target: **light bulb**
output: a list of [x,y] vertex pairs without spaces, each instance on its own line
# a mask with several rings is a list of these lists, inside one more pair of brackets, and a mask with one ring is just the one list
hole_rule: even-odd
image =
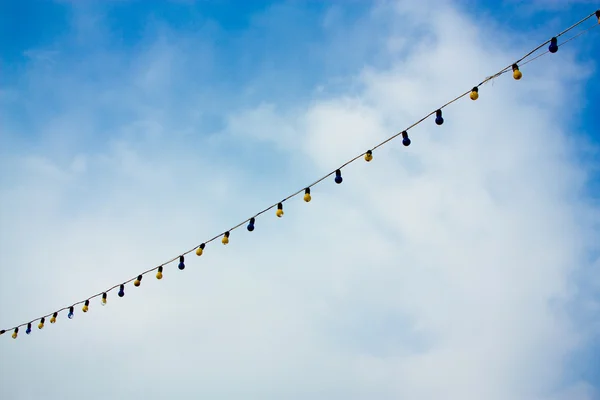
[[277,217],[281,218],[284,215],[282,203],[281,202],[279,203],[278,204],[276,213]]
[[444,120],[442,116],[442,112],[441,110],[437,110],[436,112],[436,116],[435,123],[438,125],[442,125],[444,122]]
[[157,279],[159,280],[163,278],[163,267],[161,266],[159,266],[158,269],[156,276]]
[[595,13],[596,18],[597,17],[599,25],[600,23],[600,10],[597,10]]
[[551,38],[551,42],[548,48],[551,53],[556,53],[558,50],[557,38],[556,37],[552,37],[554,38]]
[[251,232],[254,230],[255,226],[254,227],[255,221],[255,217],[251,218],[247,226],[247,230]]
[[179,258],[179,264],[178,266],[179,270],[184,270],[185,268],[184,260],[184,256],[182,254]]
[[225,232],[223,237],[222,240],[222,244],[225,245],[229,243],[229,239],[230,233],[228,230],[227,232]]
[[86,300],[83,307],[82,306],[82,310],[85,314],[89,309],[89,300],[90,299]]
[[19,328],[17,328],[19,327],[15,328],[13,333],[12,336],[13,339],[16,339],[18,335]]
[[51,325],[52,324],[56,323],[56,319],[58,314],[56,311],[52,316],[50,320]]
[[143,277],[142,275],[138,275],[137,279],[134,282],[134,286],[139,287],[141,283],[141,281]]
[[106,306],[107,302],[107,293],[103,293],[102,296],[101,300],[101,304],[102,306]]
[[373,157],[372,154],[372,150],[368,150],[365,155],[364,157],[365,161],[369,162],[372,161]]
[[471,92],[470,95],[470,99],[475,101],[476,100],[479,98],[478,89],[478,87],[474,87]]
[[124,297],[125,294],[124,289],[124,284],[121,284],[120,287],[118,294],[119,297]]
[[343,180],[342,175],[341,177],[341,172],[339,169],[335,171],[336,176],[335,177],[335,181],[337,184],[341,184]]
[[45,321],[45,317],[42,317],[39,324],[38,325],[38,329],[42,329],[44,326]]
[[201,244],[200,244],[196,250],[196,254],[197,256],[201,256],[203,253],[204,247],[205,249],[205,244],[203,243]]
[[517,64],[513,64],[512,67],[513,73],[513,77],[515,80],[519,80],[522,78],[522,74]]
[[312,198],[311,199],[310,188],[306,188],[305,190],[304,201],[306,202],[310,202]]
[[402,142],[404,146],[409,146],[411,143],[411,141],[408,135],[407,131],[403,131],[402,134],[402,138],[403,138]]
[[28,335],[31,334],[32,329],[31,328],[31,323],[28,323],[26,330],[26,334]]
[[68,317],[70,319],[72,319],[74,316],[74,308],[72,305],[69,310]]

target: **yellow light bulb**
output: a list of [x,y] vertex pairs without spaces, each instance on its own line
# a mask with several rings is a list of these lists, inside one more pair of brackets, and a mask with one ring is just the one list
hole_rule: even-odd
[[40,322],[38,325],[38,329],[42,329],[44,327],[44,323]]
[[278,206],[278,208],[276,212],[277,217],[281,218],[284,214],[282,207],[282,203],[279,203]]
[[134,282],[134,286],[139,287],[141,282],[140,281],[136,279]]
[[305,191],[304,200],[305,202],[309,202],[311,201],[310,188],[306,188]]
[[89,307],[85,305],[82,307],[82,311],[85,312],[87,312],[89,309]]
[[106,305],[107,303],[107,299],[106,298],[102,298],[102,300],[101,300],[103,305]]
[[200,247],[198,247],[196,251],[196,255],[199,256],[201,256],[203,253],[203,249]]
[[513,76],[515,80],[520,80],[522,77],[522,72],[521,74],[520,70],[516,70],[513,72]]
[[477,87],[474,87],[471,92],[470,95],[470,99],[474,101],[478,99],[479,98],[478,89]]
[[158,269],[158,271],[156,275],[156,278],[159,280],[163,278],[163,272],[162,274],[163,268],[161,265]]
[[51,324],[57,323],[56,322],[56,318],[58,313],[56,311],[51,318],[50,320]]
[[227,232],[226,232],[223,237],[222,240],[222,244],[226,245],[227,244],[229,243],[229,234],[231,233]]
[[372,151],[370,150],[368,150],[365,155],[364,157],[365,161],[369,162],[372,161],[373,157],[372,155]]
[[15,339],[17,338],[18,334],[18,330],[15,330],[12,335],[12,338]]
[[520,80],[522,77],[522,73],[521,73],[517,64],[513,64],[512,66],[513,74],[513,78],[516,80]]

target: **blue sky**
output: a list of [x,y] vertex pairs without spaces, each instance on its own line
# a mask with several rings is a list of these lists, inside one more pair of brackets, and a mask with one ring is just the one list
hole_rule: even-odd
[[[24,73],[36,58],[53,72],[65,73],[73,63],[83,64],[81,70],[90,81],[87,85],[92,91],[100,76],[125,72],[132,61],[131,52],[141,51],[163,34],[172,40],[186,39],[191,47],[185,47],[183,56],[193,57],[194,52],[204,54],[208,59],[196,59],[184,65],[180,73],[194,74],[194,80],[171,80],[172,88],[185,96],[190,92],[214,99],[216,93],[229,93],[226,104],[215,103],[203,112],[204,123],[220,125],[220,109],[276,96],[281,101],[292,102],[314,96],[314,88],[324,81],[353,75],[357,65],[385,66],[385,57],[377,57],[382,45],[361,40],[361,20],[371,4],[364,2],[352,1],[343,4],[314,2],[308,4],[259,2],[243,3],[223,0],[211,2],[197,1],[166,2],[144,1],[74,2],[64,1],[2,2],[2,83],[11,89],[26,84]],[[461,10],[481,20],[527,34],[518,39],[519,51],[544,39],[547,33],[559,30],[588,13],[592,3],[583,1],[540,3],[511,0],[502,2],[485,2],[469,1],[460,5]],[[594,99],[583,103],[575,122],[580,122],[579,130],[594,122],[590,108]],[[346,25],[348,30],[342,33],[321,23],[324,13],[331,16],[333,26]],[[52,102],[55,90],[39,88],[40,101]],[[23,113],[21,120],[28,120],[24,105],[11,103],[11,113]],[[261,87],[261,91],[246,91],[241,97],[238,89],[249,82]],[[579,41],[576,45],[588,54],[594,49],[594,41]],[[590,79],[590,95],[598,94],[598,84]],[[95,58],[104,60],[106,56],[112,63],[91,65]],[[353,43],[351,47],[339,45],[347,40]],[[386,19],[384,24],[393,24],[394,20]],[[305,72],[299,75],[298,67]]]
[[[392,142],[375,152],[374,162],[359,161],[345,168],[342,186],[327,180],[313,189],[313,201],[289,200],[282,220],[268,213],[258,218],[256,232],[233,231],[230,245],[211,244],[201,258],[189,255],[183,273],[170,265],[160,283],[149,274],[138,289],[128,285],[123,300],[111,292],[106,309],[93,302],[89,312],[57,323],[14,341],[4,334],[0,341],[5,366],[0,379],[0,396],[24,399],[42,391],[50,398],[323,398],[600,399],[599,290],[600,181],[597,118],[593,109],[600,99],[597,28],[523,68],[523,79],[517,82],[508,74],[481,88],[479,101],[462,100],[444,111],[446,122],[441,128],[428,121],[411,131],[411,147]],[[0,166],[0,322],[4,328],[75,302],[133,276],[240,222],[394,133],[506,65],[542,41],[590,13],[599,5],[589,1],[419,1],[344,2],[126,1],[4,1],[0,3]],[[54,384],[68,376],[73,384]]]

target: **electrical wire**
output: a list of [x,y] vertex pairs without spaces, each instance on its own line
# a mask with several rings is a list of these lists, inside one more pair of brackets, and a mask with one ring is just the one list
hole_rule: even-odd
[[[307,186],[289,195],[282,200],[258,212],[254,216],[243,221],[224,232],[220,233],[198,245],[164,262],[158,266],[149,269],[128,280],[113,286],[108,289],[68,306],[59,309],[49,314],[47,314],[9,329],[0,331],[0,335],[13,329],[16,332],[12,335],[15,339],[19,328],[25,326],[30,326],[31,323],[54,315],[90,300],[103,295],[115,289],[125,285],[149,273],[157,270],[169,264],[194,251],[200,246],[203,250],[205,245],[223,236],[240,227],[255,218],[276,207],[280,204],[296,196],[302,192],[318,184],[348,165],[367,154],[367,150],[344,163],[334,171],[330,172]],[[549,39],[536,47],[517,60],[493,75],[489,76],[473,88],[475,88],[479,87],[511,70],[514,65],[519,64],[523,66],[549,53],[548,50],[528,60],[525,60],[553,40]],[[382,146],[423,122],[428,118],[433,115],[472,92],[472,88],[454,98],[409,126],[402,131],[393,135],[368,150],[372,151]],[[557,34],[552,38],[557,38],[567,33],[594,16],[598,17],[598,23],[582,31],[558,45],[563,46],[578,37],[588,32],[600,24],[600,9],[583,18],[568,28]]]

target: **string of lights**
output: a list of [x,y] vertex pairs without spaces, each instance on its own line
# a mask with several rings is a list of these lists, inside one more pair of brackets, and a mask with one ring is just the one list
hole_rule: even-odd
[[[276,216],[280,218],[284,216],[283,204],[289,200],[304,192],[303,200],[307,203],[311,201],[311,188],[335,174],[334,183],[339,184],[343,183],[342,169],[363,156],[366,162],[373,161],[373,151],[401,135],[403,145],[408,146],[412,143],[407,132],[435,114],[435,125],[442,125],[444,121],[442,110],[462,98],[468,95],[471,100],[477,100],[479,96],[479,87],[506,73],[512,71],[514,80],[519,80],[523,77],[519,68],[549,53],[556,53],[560,47],[596,27],[600,24],[600,10],[597,10],[538,46],[517,60],[493,75],[489,76],[471,89],[454,98],[409,126],[366,151],[345,162],[341,166],[278,202],[258,212],[251,217],[188,250],[156,267],[151,268],[126,281],[117,284],[101,292],[46,315],[34,319],[9,329],[0,329],[0,335],[12,330],[12,337],[16,340],[20,328],[26,326],[26,334],[30,334],[32,330],[32,324],[39,320],[37,327],[42,330],[48,317],[51,324],[56,323],[59,313],[68,309],[68,318],[73,319],[75,306],[83,304],[82,309],[84,313],[88,312],[90,305],[90,300],[100,297],[102,306],[107,304],[108,293],[118,288],[118,296],[122,298],[125,294],[125,286],[133,281],[134,286],[139,287],[144,276],[156,270],[156,279],[162,279],[165,266],[178,260],[178,270],[185,270],[185,256],[193,252],[198,256],[202,255],[208,244],[220,238],[223,245],[228,245],[232,232],[247,223],[246,229],[250,232],[255,230],[256,218],[276,207]],[[591,26],[561,43],[557,42],[559,38],[594,16],[598,19],[598,23]],[[531,58],[531,56],[548,44],[547,50]]]

